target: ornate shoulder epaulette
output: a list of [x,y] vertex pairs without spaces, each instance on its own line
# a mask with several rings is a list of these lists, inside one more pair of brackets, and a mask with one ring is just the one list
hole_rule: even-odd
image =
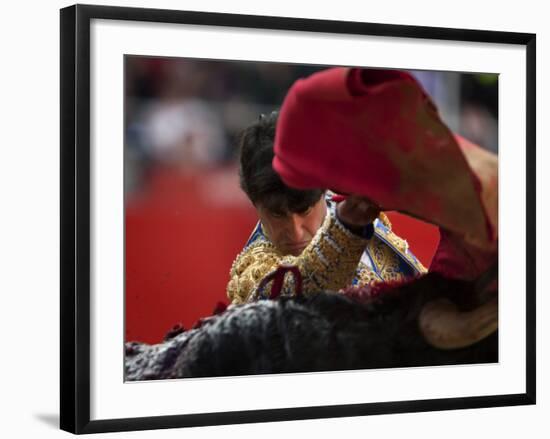
[[260,221],[258,221],[254,229],[248,239],[244,247],[245,249],[249,246],[255,242],[259,240],[263,240],[268,241],[268,240],[264,232]]
[[422,274],[427,272],[427,270],[422,264],[414,255],[410,250],[407,241],[394,234],[391,229],[391,223],[385,214],[381,213],[380,217],[375,222],[375,236],[386,244],[396,252],[402,259],[406,263],[418,274]]

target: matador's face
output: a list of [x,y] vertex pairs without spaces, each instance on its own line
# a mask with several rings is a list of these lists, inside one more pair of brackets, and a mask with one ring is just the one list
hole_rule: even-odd
[[264,231],[275,246],[283,255],[299,256],[311,241],[322,224],[327,212],[327,205],[324,197],[321,197],[316,203],[305,211],[297,213],[291,212],[286,212],[282,214],[272,212],[260,205],[256,206]]

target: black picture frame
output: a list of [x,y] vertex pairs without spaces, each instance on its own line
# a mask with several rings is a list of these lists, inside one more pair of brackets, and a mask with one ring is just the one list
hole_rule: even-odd
[[[535,224],[536,38],[535,34],[352,22],[167,10],[80,5],[75,5],[60,10],[61,152],[61,212],[60,231],[61,235],[60,360],[60,428],[76,434],[197,426],[337,417],[535,404],[536,399],[535,304]],[[526,292],[526,393],[503,395],[324,406],[245,411],[190,414],[122,419],[90,420],[90,175],[90,23],[92,19],[125,20],[160,23],[176,23],[200,25],[365,35],[453,41],[512,44],[526,46],[526,142],[527,148],[526,249],[527,265]]]

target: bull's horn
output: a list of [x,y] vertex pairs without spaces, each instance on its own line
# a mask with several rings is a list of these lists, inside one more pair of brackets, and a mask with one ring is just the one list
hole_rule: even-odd
[[427,303],[421,311],[419,318],[419,326],[424,337],[429,344],[440,349],[455,349],[469,346],[487,337],[498,329],[498,303],[496,298],[469,312],[460,312],[454,304],[446,299],[440,299]]

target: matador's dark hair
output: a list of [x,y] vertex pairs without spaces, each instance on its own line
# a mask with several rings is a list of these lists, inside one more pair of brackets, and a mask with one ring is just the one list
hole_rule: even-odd
[[274,156],[273,149],[278,112],[274,111],[267,115],[261,115],[257,121],[248,127],[241,133],[239,143],[239,155],[240,167],[239,174],[241,187],[254,205],[261,205],[265,208],[275,213],[293,212],[298,213],[306,210],[317,202],[324,193],[323,189],[308,190],[304,191],[293,189],[285,185],[279,176],[272,167],[272,161]]

